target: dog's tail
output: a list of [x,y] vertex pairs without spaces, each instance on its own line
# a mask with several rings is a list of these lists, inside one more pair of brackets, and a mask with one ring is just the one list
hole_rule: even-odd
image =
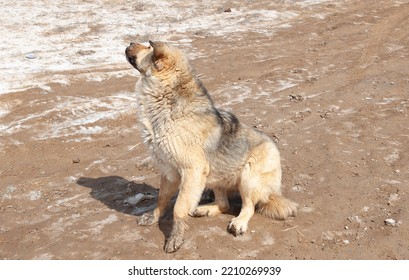
[[283,220],[291,216],[295,216],[297,213],[298,204],[280,195],[272,194],[269,199],[266,203],[259,202],[256,207],[256,211],[261,214],[270,218]]

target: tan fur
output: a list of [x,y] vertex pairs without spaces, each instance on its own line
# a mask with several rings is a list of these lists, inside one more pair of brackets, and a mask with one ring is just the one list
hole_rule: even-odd
[[[280,156],[276,146],[269,137],[239,122],[233,114],[215,108],[205,88],[195,75],[187,59],[179,49],[161,42],[151,42],[149,47],[139,44],[131,44],[126,50],[126,58],[142,75],[136,85],[138,108],[138,117],[142,135],[161,173],[161,181],[157,207],[153,212],[143,214],[137,222],[141,225],[149,225],[157,222],[174,194],[179,190],[174,209],[174,222],[171,234],[165,245],[165,251],[169,253],[178,250],[182,244],[187,227],[186,222],[187,216],[214,216],[229,210],[228,192],[238,191],[242,199],[242,207],[239,215],[231,220],[228,231],[235,235],[243,234],[247,231],[248,223],[255,210],[271,218],[284,219],[296,213],[297,204],[281,196],[281,173]],[[201,195],[205,187],[213,189],[215,196],[215,203],[198,206]]]

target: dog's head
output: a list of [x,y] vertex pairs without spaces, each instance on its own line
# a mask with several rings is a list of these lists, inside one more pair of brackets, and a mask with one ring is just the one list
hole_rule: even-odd
[[162,42],[155,42],[149,41],[150,46],[146,46],[139,43],[132,43],[127,47],[125,51],[126,57],[129,63],[135,68],[143,75],[160,74],[161,72],[165,72],[169,70],[173,70],[177,61],[178,61],[177,56],[180,56],[180,51]]

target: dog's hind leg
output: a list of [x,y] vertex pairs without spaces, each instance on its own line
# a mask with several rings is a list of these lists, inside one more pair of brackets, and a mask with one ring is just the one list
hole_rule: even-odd
[[173,225],[171,233],[165,244],[165,252],[170,253],[177,251],[180,248],[184,241],[184,236],[187,226],[185,221],[188,216],[191,215],[196,208],[200,200],[202,192],[204,190],[206,178],[208,174],[208,168],[191,168],[182,170],[181,177],[181,181],[179,193],[175,204]]
[[180,178],[176,176],[175,180],[171,181],[165,176],[162,175],[158,197],[158,203],[156,208],[152,211],[143,214],[138,220],[138,225],[144,225],[142,226],[151,225],[157,223],[159,219],[163,214],[171,199],[176,192],[180,183]]
[[[261,198],[271,193],[272,189],[266,188],[265,183],[266,175],[272,172],[278,174],[277,179],[281,181],[281,169],[279,159],[279,155],[273,144],[269,142],[265,142],[255,147],[254,147],[250,154],[242,171],[240,181],[238,184],[238,189],[242,199],[242,207],[240,213],[237,217],[233,218],[228,227],[229,232],[236,236],[243,234],[247,231],[248,223],[255,211],[255,205],[259,202]],[[279,191],[280,184],[272,187],[274,192],[274,187]]]
[[229,208],[229,204],[227,192],[225,188],[218,187],[213,189],[213,191],[215,195],[215,199],[214,203],[210,203],[212,204],[198,206],[193,214],[193,216],[197,217],[210,216],[215,216],[221,213],[226,213]]

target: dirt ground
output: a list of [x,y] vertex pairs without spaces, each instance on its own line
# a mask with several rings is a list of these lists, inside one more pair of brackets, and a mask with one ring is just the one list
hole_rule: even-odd
[[[112,78],[100,82],[74,78],[69,85],[50,83],[51,92],[45,93],[42,88],[0,95],[0,104],[9,112],[0,115],[0,259],[409,259],[409,253],[409,155],[409,2],[386,1],[331,1],[308,7],[291,7],[302,15],[295,18],[284,28],[279,28],[271,35],[255,32],[226,36],[212,36],[205,34],[183,34],[193,41],[184,50],[201,53],[191,61],[218,107],[230,109],[242,122],[252,125],[275,139],[282,156],[284,194],[300,204],[299,215],[286,221],[275,221],[256,214],[249,224],[249,233],[236,238],[226,232],[227,224],[239,210],[239,204],[231,213],[212,218],[188,218],[189,228],[184,246],[174,254],[163,253],[164,241],[171,227],[171,218],[165,217],[158,226],[141,227],[136,224],[136,216],[153,207],[156,199],[145,200],[134,206],[125,201],[139,192],[156,195],[160,178],[138,133],[133,91],[137,75]],[[289,8],[288,1],[275,1],[277,10]],[[240,2],[234,2],[231,10],[225,9],[220,13],[234,13]],[[76,119],[95,118],[85,124],[76,123]],[[72,78],[76,73],[67,71],[59,74]],[[125,59],[118,69],[130,69]],[[270,1],[258,1],[254,6],[261,6]],[[91,70],[105,72],[106,68]]]

